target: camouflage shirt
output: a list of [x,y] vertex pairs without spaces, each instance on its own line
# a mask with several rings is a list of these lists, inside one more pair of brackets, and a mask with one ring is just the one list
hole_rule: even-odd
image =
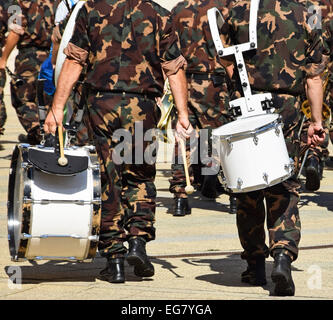
[[19,28],[12,28],[12,30],[20,34],[20,40],[18,45],[18,49],[22,49],[28,47],[33,47],[49,49],[51,45],[51,38],[52,32],[54,25],[54,17],[55,11],[60,1],[61,0],[34,0],[30,1],[22,0],[16,0],[22,11],[22,26]]
[[[301,1],[267,0],[261,0],[259,8],[257,29],[258,37],[258,49],[244,53],[251,88],[255,91],[259,91],[270,92],[278,94],[288,94],[296,96],[304,94],[304,79],[307,74],[312,75],[319,74],[324,70],[325,64],[323,60],[323,42],[320,31],[313,32],[309,23],[310,14],[307,5]],[[249,30],[248,25],[249,19],[250,1],[232,1],[231,6],[232,8],[226,18],[227,23],[224,27],[224,32],[227,37],[225,40],[231,44],[243,43],[249,41]]]
[[76,24],[72,38],[65,51],[68,58],[77,60],[81,64],[88,62],[87,82],[97,90],[119,90],[129,92],[149,93],[161,95],[163,91],[164,81],[162,70],[168,75],[174,73],[185,64],[185,60],[181,54],[179,47],[179,38],[173,31],[168,11],[152,1],[130,0],[105,0],[103,1],[88,1],[80,11],[76,20]]
[[207,10],[213,7],[216,7],[223,10],[231,0],[186,0],[178,3],[171,11],[174,26],[179,34],[180,41],[183,55],[187,61],[187,72],[194,73],[224,73],[224,69],[217,57],[209,26],[207,16]]

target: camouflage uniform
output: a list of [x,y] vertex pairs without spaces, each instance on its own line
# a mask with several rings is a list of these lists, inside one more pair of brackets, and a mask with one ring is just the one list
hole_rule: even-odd
[[[11,5],[13,1],[5,1],[1,0],[0,3],[0,58],[2,54],[2,49],[5,44],[6,38],[5,36],[7,32],[8,13],[8,9],[10,5]],[[6,74],[5,69],[0,69],[0,134],[3,134],[4,130],[4,127],[7,117],[6,109],[4,101],[4,90],[6,82]]]
[[[88,64],[86,81],[91,87],[88,99],[88,111],[95,142],[101,165],[102,193],[102,210],[101,231],[99,249],[102,256],[114,258],[121,257],[126,251],[123,241],[138,236],[148,241],[155,239],[155,206],[156,190],[154,182],[155,174],[155,162],[147,163],[143,156],[151,142],[136,141],[134,136],[141,133],[136,124],[143,127],[143,134],[156,126],[160,115],[153,98],[162,95],[164,83],[162,68],[166,75],[175,73],[186,63],[179,49],[178,37],[172,30],[172,25],[169,19],[169,12],[152,1],[128,0],[107,0],[98,2],[90,1],[79,11],[73,36],[65,51],[69,59],[74,59],[83,65]],[[117,129],[125,129],[130,135],[129,145],[123,150],[133,156],[132,163],[118,163],[114,158],[121,155],[117,150],[123,141],[116,137]]]
[[[188,97],[189,119],[194,129],[198,132],[203,129],[207,129],[208,133],[207,138],[211,133],[211,129],[219,127],[227,122],[227,114],[225,107],[228,102],[228,91],[224,67],[221,64],[216,55],[213,41],[210,32],[207,16],[207,10],[213,7],[224,7],[228,5],[229,0],[211,0],[207,1],[195,0],[180,1],[171,11],[174,26],[179,35],[183,55],[187,61],[187,65],[186,72],[188,80]],[[185,176],[181,154],[179,154],[178,142],[175,145],[175,159],[172,165],[172,177],[169,189],[176,197],[186,198],[185,188],[186,184]],[[209,159],[205,159],[201,159],[200,154],[204,154],[203,149],[207,149],[210,146],[190,145],[189,138],[186,145],[187,153],[187,159],[190,159],[190,149],[192,154],[193,164],[188,168],[192,183],[195,178],[193,174],[202,178],[201,166],[209,165]],[[175,120],[172,125],[175,126],[176,122]],[[207,153],[208,158],[211,153]],[[197,171],[196,175],[193,171]],[[198,183],[203,182],[199,180]]]
[[17,0],[17,3],[20,7],[22,11],[22,27],[11,30],[20,34],[20,39],[17,46],[18,52],[15,61],[15,76],[23,80],[23,84],[18,85],[14,78],[11,82],[11,94],[12,104],[16,111],[18,118],[28,135],[28,142],[32,144],[38,143],[41,138],[39,135],[39,124],[38,111],[36,97],[36,83],[41,65],[48,56],[51,45],[51,36],[54,25],[54,14],[59,0],[35,0],[31,1]]
[[[322,178],[322,173],[325,161],[329,156],[328,146],[329,142],[329,127],[327,127],[325,122],[324,128],[326,133],[325,142],[322,144],[315,147],[310,147],[305,164],[305,169],[311,158],[316,158],[319,164],[318,181]],[[315,6],[320,8],[320,14],[322,19],[320,28],[321,26],[325,32],[325,28],[328,34],[324,32],[325,37],[327,41],[326,45],[329,45],[329,38],[333,29],[333,26],[331,22],[333,17],[333,2],[330,0],[324,0],[320,1],[310,0]],[[332,66],[329,67],[327,78],[328,76],[328,81],[326,89],[324,93],[324,101],[331,109],[333,106],[332,95],[331,91],[333,91],[332,80]],[[309,126],[310,120],[306,119],[303,126],[301,136],[301,151],[303,155],[307,147],[307,131]],[[319,190],[320,184],[318,184],[314,181],[308,181],[308,179],[312,176],[308,176],[307,180],[306,186],[317,185]]]
[[[319,33],[312,33],[307,22],[308,15],[307,7],[302,5],[297,1],[280,1],[262,0],[259,7],[257,28],[258,34],[258,47],[256,51],[244,53],[244,56],[251,86],[253,93],[270,92],[277,112],[281,115],[284,125],[284,133],[290,157],[297,163],[299,154],[299,140],[297,136],[299,128],[301,97],[304,93],[304,80],[306,75],[319,75],[324,68],[322,61],[322,39]],[[247,260],[249,264],[260,257],[267,257],[269,253],[273,256],[273,250],[282,249],[294,261],[298,255],[298,246],[301,235],[301,224],[297,204],[299,200],[299,195],[297,191],[299,184],[293,177],[275,186],[261,190],[237,195],[237,225],[241,244],[244,249],[242,258]],[[250,1],[233,1],[224,31],[232,44],[247,42],[249,33],[248,26]],[[269,249],[265,243],[265,232],[264,228],[265,214],[264,199],[267,206],[267,226],[269,233]],[[237,92],[242,92],[240,87]]]

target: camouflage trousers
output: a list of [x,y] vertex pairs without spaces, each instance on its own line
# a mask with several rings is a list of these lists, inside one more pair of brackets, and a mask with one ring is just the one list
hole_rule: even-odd
[[0,69],[0,134],[3,134],[4,130],[4,127],[7,117],[6,109],[4,101],[4,90],[6,82],[6,73],[4,69]]
[[[39,128],[39,122],[36,86],[41,65],[48,56],[48,51],[41,50],[31,47],[19,51],[15,61],[15,78],[11,80],[10,87],[11,85],[11,96],[12,104],[16,111],[19,120],[24,129],[28,134],[29,140],[36,143],[41,140]],[[46,99],[46,105],[50,105],[52,98],[49,96],[45,95]]]
[[[196,132],[195,139],[186,139],[186,157],[189,168],[189,172],[191,184],[201,184],[203,180],[203,175],[210,174],[209,166],[211,166],[213,161],[219,161],[216,159],[212,159],[211,144],[211,133],[213,128],[216,128],[228,122],[228,117],[225,108],[228,101],[227,88],[227,84],[223,83],[216,88],[211,80],[200,80],[190,79],[188,82],[188,101],[189,119]],[[174,160],[171,167],[172,177],[169,181],[170,183],[169,190],[176,197],[180,197],[187,198],[185,191],[186,183],[184,168],[181,151],[176,141],[174,152]],[[174,130],[177,120],[177,118],[172,124]]]
[[[301,226],[298,207],[299,196],[298,191],[300,187],[299,181],[294,176],[283,182],[274,186],[261,190],[245,193],[241,193],[235,194],[237,198],[237,225],[240,242],[244,250],[241,257],[251,263],[258,257],[267,257],[275,249],[282,249],[295,261],[298,255],[298,247],[301,236]],[[283,129],[289,156],[294,160],[295,168],[297,168],[299,164],[300,142],[299,137],[301,112],[300,111],[300,98],[286,95],[273,95],[274,104],[282,117],[284,125]],[[269,235],[269,248],[265,243],[265,218],[267,219],[266,223]]]
[[[90,125],[93,131],[93,136],[101,167],[102,207],[101,230],[99,248],[101,255],[112,257],[122,256],[127,250],[123,243],[131,237],[140,236],[148,242],[155,239],[155,226],[156,188],[154,182],[156,172],[155,159],[148,163],[142,157],[150,147],[154,147],[152,142],[144,141],[143,136],[149,130],[156,127],[160,112],[154,100],[142,97],[131,97],[103,92],[99,92],[94,95],[90,94],[88,100],[88,110]],[[124,156],[129,155],[128,161],[121,161],[120,157]]]

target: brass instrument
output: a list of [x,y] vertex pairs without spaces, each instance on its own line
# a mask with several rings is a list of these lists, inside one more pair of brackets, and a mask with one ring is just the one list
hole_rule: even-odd
[[167,132],[170,127],[171,130],[171,118],[172,112],[174,108],[174,102],[170,87],[168,80],[166,80],[164,88],[164,94],[161,99],[159,104],[158,105],[161,111],[161,116],[160,120],[157,125],[157,128],[161,130],[163,133],[163,138],[164,142],[169,143],[170,143],[170,140],[167,135]]

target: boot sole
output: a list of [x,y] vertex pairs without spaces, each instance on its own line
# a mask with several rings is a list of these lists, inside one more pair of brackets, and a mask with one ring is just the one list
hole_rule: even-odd
[[295,292],[294,288],[293,287],[282,274],[272,274],[271,279],[272,277],[272,281],[275,283],[275,287],[274,294],[277,296],[294,296]]
[[320,178],[315,168],[307,168],[306,173],[306,189],[310,191],[315,191],[319,189],[320,187]]
[[118,279],[120,278],[116,279],[113,279],[113,276],[110,274],[101,274],[100,272],[99,277],[99,279],[105,281],[109,282],[110,283],[125,283],[125,279],[124,278]]
[[139,277],[152,277],[154,274],[154,270],[150,267],[145,264],[144,261],[137,256],[127,256],[127,258],[126,259],[129,264],[130,265],[134,266],[134,274]]

